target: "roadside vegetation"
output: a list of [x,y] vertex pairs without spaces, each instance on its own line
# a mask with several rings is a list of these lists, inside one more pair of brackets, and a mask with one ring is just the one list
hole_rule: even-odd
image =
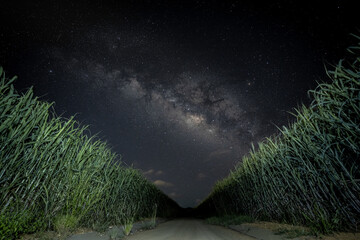
[[127,232],[134,221],[155,216],[165,217],[173,215],[178,210],[178,205],[164,194],[154,185],[145,179],[139,171],[122,165],[120,157],[111,150],[106,143],[95,137],[90,137],[87,126],[80,125],[74,118],[66,119],[56,116],[51,103],[41,101],[33,95],[33,90],[29,89],[26,93],[20,94],[15,90],[13,84],[15,78],[7,79],[0,66],[0,239],[16,239],[20,234],[37,232],[51,229],[59,231],[72,230],[78,227],[88,227],[98,229],[103,229],[111,225],[120,225],[127,226]]
[[327,233],[340,230],[359,230],[360,222],[360,40],[358,45],[348,49],[351,55],[348,59],[339,61],[333,70],[326,70],[327,74],[331,79],[331,83],[320,83],[316,89],[308,92],[313,102],[307,107],[303,105],[295,110],[296,120],[289,126],[280,128],[280,134],[273,136],[258,144],[258,148],[253,147],[249,154],[243,158],[229,176],[217,183],[210,194],[197,208],[198,213],[211,213],[218,216],[240,214],[250,216],[257,219],[283,222],[308,226],[315,232]]

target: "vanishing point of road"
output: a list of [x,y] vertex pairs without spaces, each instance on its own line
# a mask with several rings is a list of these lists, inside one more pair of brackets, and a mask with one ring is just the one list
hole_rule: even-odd
[[152,230],[135,233],[134,235],[126,237],[126,240],[252,240],[257,239],[226,228],[207,224],[199,220],[193,220],[185,219],[183,220],[177,220],[169,221],[165,223],[161,224],[156,228]]

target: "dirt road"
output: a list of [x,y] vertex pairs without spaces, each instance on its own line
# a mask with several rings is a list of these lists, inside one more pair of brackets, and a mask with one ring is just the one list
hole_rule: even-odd
[[246,235],[244,235],[239,233],[235,231],[218,226],[210,225],[206,224],[199,220],[191,220],[186,219],[182,220],[175,220],[171,221],[161,224],[156,228],[152,230],[141,232],[135,233],[134,235],[124,238],[127,240],[252,240],[257,239]]

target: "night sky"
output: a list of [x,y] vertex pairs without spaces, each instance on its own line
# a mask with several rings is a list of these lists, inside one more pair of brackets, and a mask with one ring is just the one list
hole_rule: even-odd
[[356,42],[350,33],[359,33],[358,10],[352,1],[299,1],[248,1],[120,1],[42,1],[28,1],[20,5],[14,1],[2,2],[0,6],[0,62],[9,77],[15,75],[19,77],[14,86],[22,92],[33,85],[35,94],[43,100],[54,102],[57,114],[66,117],[76,114],[76,119],[82,123],[89,125],[92,134],[96,133],[121,155],[123,163],[141,170],[145,176],[183,207],[195,206],[208,195],[215,182],[226,176],[244,154],[248,153],[252,144],[278,132],[277,126],[286,125],[294,119],[288,114],[301,103],[310,104],[307,91],[316,87],[316,81],[328,81],[324,69],[324,64],[335,64],[346,55],[346,48]]

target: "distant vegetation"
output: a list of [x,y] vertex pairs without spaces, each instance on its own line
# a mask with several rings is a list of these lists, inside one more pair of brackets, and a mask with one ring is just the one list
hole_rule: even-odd
[[15,78],[8,80],[0,66],[0,239],[16,239],[20,233],[28,233],[51,229],[60,231],[64,229],[73,229],[79,226],[98,228],[102,226],[117,225],[132,226],[132,222],[141,218],[159,216],[171,216],[179,206],[149,182],[136,170],[122,165],[118,156],[110,150],[106,143],[88,135],[87,127],[79,125],[73,118],[66,120],[56,116],[50,103],[44,102],[33,96],[33,92],[31,88],[24,94],[18,94],[13,85]]
[[253,148],[249,155],[245,156],[230,175],[216,184],[211,193],[197,208],[198,213],[210,213],[217,215],[245,214],[258,219],[279,221],[310,226],[313,230],[325,233],[336,230],[359,229],[360,220],[360,44],[349,48],[351,61],[341,60],[333,70],[327,70],[328,76],[332,79],[332,83],[322,83],[314,90],[309,92],[313,100],[309,107],[302,106],[296,110],[296,121],[288,127],[284,127],[280,130],[280,134],[267,139],[258,145],[258,149]]

